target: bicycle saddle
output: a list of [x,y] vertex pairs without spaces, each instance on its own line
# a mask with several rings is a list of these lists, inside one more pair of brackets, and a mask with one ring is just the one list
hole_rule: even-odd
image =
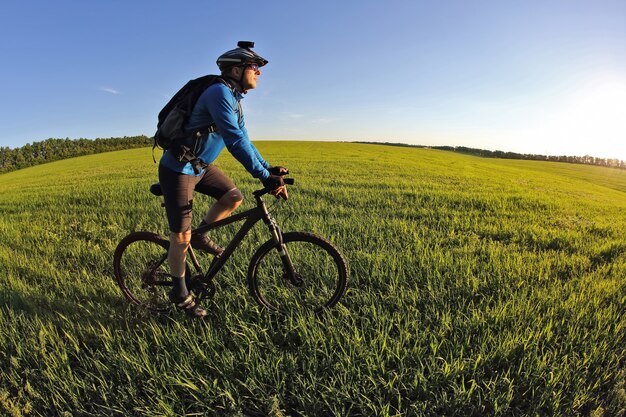
[[158,196],[162,196],[163,194],[161,187],[159,183],[155,183],[150,186],[150,191],[153,195]]

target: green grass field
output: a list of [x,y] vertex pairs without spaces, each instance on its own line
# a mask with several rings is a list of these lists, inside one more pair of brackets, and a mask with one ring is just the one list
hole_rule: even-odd
[[[160,200],[147,192],[157,171],[149,148],[87,156],[0,175],[0,415],[129,416],[621,416],[626,415],[626,171],[596,167],[542,162],[487,159],[434,150],[371,145],[312,142],[258,142],[259,151],[271,162],[288,166],[296,180],[288,204],[273,207],[283,230],[306,230],[325,236],[340,248],[350,265],[349,289],[341,305],[320,319],[298,316],[286,318],[260,309],[247,293],[245,277],[248,261],[257,246],[269,236],[260,224],[219,276],[217,296],[206,304],[211,314],[203,321],[193,321],[178,312],[154,315],[127,304],[113,279],[112,256],[118,241],[133,229],[167,233],[166,222]],[[226,151],[217,162],[249,197],[241,209],[253,207],[251,192],[259,186]],[[211,201],[198,196],[194,209],[204,212]],[[235,228],[213,236],[224,243]]]

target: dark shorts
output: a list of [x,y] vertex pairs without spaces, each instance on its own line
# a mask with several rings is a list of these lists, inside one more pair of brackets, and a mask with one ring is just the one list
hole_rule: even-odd
[[163,192],[167,216],[170,230],[174,233],[180,233],[185,232],[191,229],[193,194],[194,190],[218,200],[229,191],[236,188],[234,182],[213,165],[209,165],[201,176],[193,176],[180,173],[171,170],[159,164],[159,181]]

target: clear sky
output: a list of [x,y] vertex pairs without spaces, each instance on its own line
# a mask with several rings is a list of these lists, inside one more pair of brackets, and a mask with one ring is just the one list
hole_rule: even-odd
[[157,112],[186,80],[217,71],[215,58],[241,40],[256,41],[256,51],[271,61],[263,70],[257,87],[243,101],[248,130],[253,140],[275,139],[388,141],[427,145],[447,145],[553,155],[589,155],[626,159],[626,0],[526,0],[522,1],[416,0],[215,1],[207,0],[3,0],[0,15],[0,146],[16,147],[49,138],[110,137],[154,134]]

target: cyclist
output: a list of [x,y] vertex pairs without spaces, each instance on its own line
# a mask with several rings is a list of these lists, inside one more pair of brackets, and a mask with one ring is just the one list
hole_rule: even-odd
[[163,191],[170,232],[170,243],[168,258],[173,285],[169,298],[177,307],[193,317],[204,317],[208,312],[197,303],[187,289],[185,284],[186,252],[190,244],[193,248],[218,256],[224,251],[206,234],[191,233],[191,226],[193,194],[194,190],[212,197],[216,200],[202,220],[200,226],[209,224],[229,216],[242,202],[243,196],[232,180],[212,164],[225,146],[253,177],[258,179],[278,198],[288,198],[282,177],[287,173],[287,169],[279,166],[273,167],[263,159],[249,138],[245,125],[240,101],[249,90],[256,88],[261,69],[268,61],[251,50],[253,42],[240,42],[237,48],[226,52],[217,58],[217,64],[226,83],[217,82],[206,89],[196,103],[185,128],[189,131],[215,123],[216,131],[201,139],[195,152],[203,168],[197,175],[191,163],[179,162],[168,150],[161,157],[159,167],[159,181]]

